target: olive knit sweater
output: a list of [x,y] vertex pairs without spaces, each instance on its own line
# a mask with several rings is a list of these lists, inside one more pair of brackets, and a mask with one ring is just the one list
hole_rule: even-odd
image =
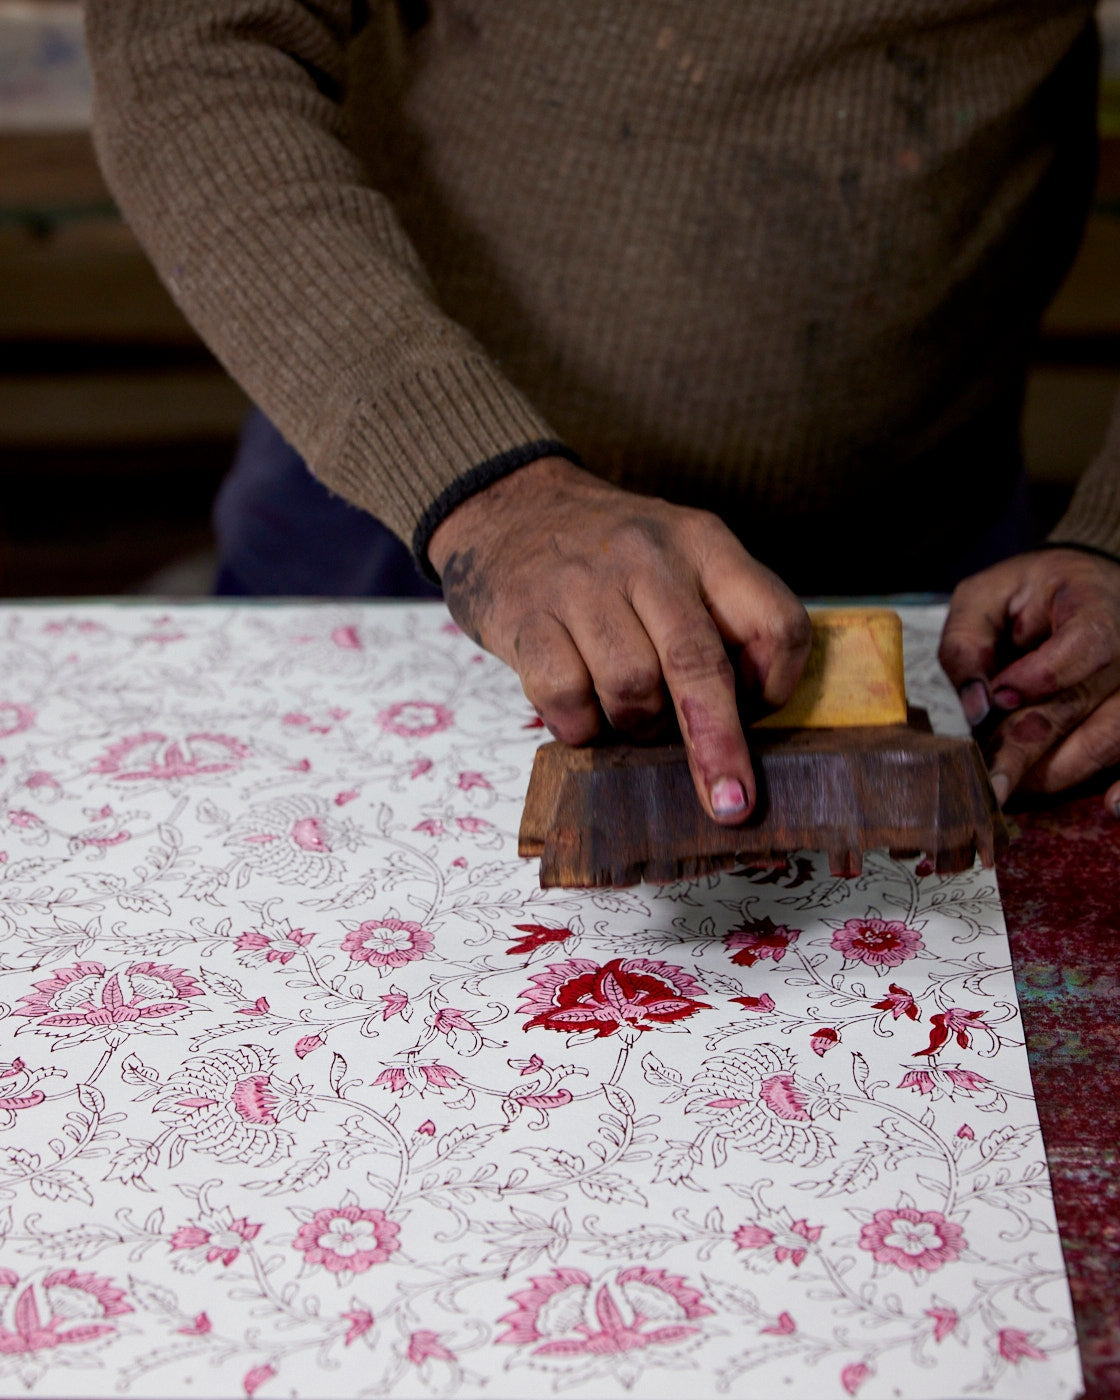
[[[1039,317],[1075,252],[1093,184],[1097,44],[1089,0],[374,0],[86,0],[99,152],[115,194],[177,300],[223,362],[329,487],[383,519],[422,556],[435,525],[467,494],[537,455],[564,450],[619,484],[716,509],[760,557],[801,587],[925,586],[1000,514],[1019,472],[1018,425],[1023,379]],[[1120,552],[1120,428],[1088,471],[1055,538]]]

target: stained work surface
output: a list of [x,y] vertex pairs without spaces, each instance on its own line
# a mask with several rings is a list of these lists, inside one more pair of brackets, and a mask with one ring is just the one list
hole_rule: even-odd
[[1000,865],[999,880],[1012,946],[1027,1043],[1054,1186],[1058,1217],[1075,1304],[1089,1400],[1109,1400],[1120,1393],[1120,1069],[1116,1055],[1120,1029],[1120,825],[1106,815],[1099,797],[1093,795],[1015,817],[1021,832]]
[[[512,674],[477,650],[438,606],[204,607],[158,612],[145,607],[14,607],[0,612],[0,813],[0,1390],[43,1397],[241,1397],[563,1395],[598,1400],[752,1393],[824,1400],[984,1396],[1058,1400],[1080,1389],[1075,1334],[994,874],[942,877],[872,854],[858,880],[832,879],[822,859],[802,852],[784,868],[622,891],[540,891],[533,863],[517,858],[515,833],[538,728]],[[910,697],[937,712],[932,623],[917,627]]]

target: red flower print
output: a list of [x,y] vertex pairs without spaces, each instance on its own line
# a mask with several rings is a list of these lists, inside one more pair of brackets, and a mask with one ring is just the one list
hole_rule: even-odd
[[958,1313],[953,1308],[938,1306],[927,1310],[925,1315],[933,1320],[934,1325],[933,1334],[935,1342],[940,1343],[955,1330],[959,1322]]
[[944,1097],[952,1099],[959,1093],[967,1094],[982,1093],[990,1090],[990,1081],[974,1071],[955,1066],[938,1066],[930,1064],[927,1068],[908,1070],[899,1083],[898,1088],[908,1088],[925,1096],[931,1096],[934,1100]]
[[867,917],[848,920],[832,935],[831,946],[842,953],[847,961],[862,963],[880,970],[898,966],[924,948],[920,933],[899,921]]
[[601,967],[581,958],[553,965],[529,979],[535,984],[521,993],[525,1000],[517,1011],[532,1015],[523,1028],[527,1030],[537,1027],[568,1033],[592,1032],[598,1039],[626,1029],[631,1033],[649,1030],[693,1016],[710,1005],[697,999],[704,989],[685,969],[665,963],[640,958],[614,959]]
[[1019,1329],[1005,1328],[998,1333],[998,1353],[1006,1360],[1016,1364],[1022,1359],[1047,1360],[1047,1354],[1031,1342],[1029,1334]]
[[424,737],[448,729],[453,722],[453,713],[443,705],[426,701],[407,701],[394,704],[378,714],[378,722],[384,730],[404,738],[415,738]]
[[810,1041],[811,1047],[815,1054],[822,1056],[839,1043],[840,1037],[837,1031],[830,1027],[823,1027],[811,1034]]
[[[123,1291],[108,1278],[71,1269],[56,1270],[37,1283],[30,1282],[20,1289],[18,1276],[10,1270],[0,1270],[0,1308],[0,1355],[18,1356],[90,1343],[115,1333],[116,1325],[111,1319],[134,1311]],[[76,1319],[76,1325],[67,1327],[67,1323]]]
[[264,934],[258,931],[244,931],[236,941],[236,950],[252,955],[242,960],[247,965],[263,962],[278,963],[285,966],[302,948],[307,946],[316,935],[311,932],[306,932],[302,929],[293,929],[285,933]]
[[189,998],[205,995],[202,988],[186,970],[147,961],[134,963],[109,970],[102,963],[90,961],[75,964],[56,971],[50,978],[34,984],[35,991],[24,995],[15,1015],[28,1017],[37,1032],[84,1040],[103,1038],[118,1040],[131,1033],[157,1031],[190,1012]]
[[434,1136],[436,1132],[436,1125],[431,1119],[427,1119],[417,1127],[416,1132],[421,1135]]
[[[970,1010],[954,1007],[945,1012],[933,1014],[930,1019],[931,1023],[930,1041],[926,1049],[916,1052],[920,1055],[933,1055],[954,1036],[958,1045],[962,1048],[968,1048],[971,1043],[971,1033],[983,1023],[984,1010]],[[990,1037],[992,1032],[984,1027]]]
[[783,925],[775,925],[768,916],[760,920],[746,922],[730,931],[725,938],[725,945],[728,950],[737,949],[730,960],[735,964],[749,967],[760,961],[768,958],[777,963],[783,959],[788,948],[799,939],[800,931]]
[[302,1059],[319,1048],[325,1043],[322,1037],[316,1034],[301,1037],[296,1043],[294,1049],[297,1058]]
[[338,1207],[321,1209],[299,1227],[292,1247],[303,1252],[308,1263],[322,1266],[332,1273],[362,1274],[376,1264],[384,1262],[400,1248],[397,1239],[400,1227],[379,1209],[362,1209],[355,1204],[344,1204]]
[[409,1361],[414,1365],[420,1366],[428,1359],[439,1360],[454,1364],[457,1359],[454,1352],[450,1351],[439,1339],[439,1334],[430,1330],[418,1330],[411,1333],[407,1351]]
[[968,1123],[963,1123],[957,1130],[956,1137],[966,1141],[971,1141],[975,1139],[975,1132]]
[[582,1269],[562,1268],[529,1280],[530,1287],[510,1296],[516,1308],[498,1320],[507,1328],[497,1339],[499,1343],[530,1347],[534,1356],[583,1356],[607,1359],[639,1351],[677,1349],[699,1335],[702,1329],[689,1324],[714,1311],[704,1301],[701,1293],[687,1285],[683,1277],[638,1265],[620,1270],[597,1285]]
[[528,954],[543,946],[555,942],[561,943],[575,936],[571,929],[563,927],[558,928],[529,923],[531,924],[515,924],[514,927],[528,936],[513,943],[506,950],[507,955]]
[[434,936],[415,922],[388,918],[381,920],[368,920],[348,932],[342,944],[342,950],[348,952],[353,961],[366,963],[385,972],[421,958],[433,948]]
[[859,1243],[860,1248],[870,1251],[877,1262],[896,1266],[907,1271],[921,1269],[931,1272],[955,1260],[966,1246],[962,1227],[946,1219],[944,1215],[936,1211],[919,1211],[913,1208],[886,1208],[875,1212],[873,1219],[862,1227]]
[[753,1012],[765,1013],[774,1010],[775,1004],[772,997],[768,993],[764,993],[760,996],[746,996],[730,998],[734,1002],[742,1006],[747,1010]]
[[887,995],[881,1000],[873,1004],[874,1009],[889,1013],[895,1021],[904,1015],[912,1020],[920,1019],[920,1010],[910,991],[892,982]]

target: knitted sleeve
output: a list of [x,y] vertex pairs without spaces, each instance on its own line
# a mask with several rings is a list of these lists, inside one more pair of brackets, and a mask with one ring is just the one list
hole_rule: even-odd
[[1108,435],[1101,451],[1083,474],[1068,510],[1049,535],[1048,542],[1052,544],[1068,543],[1104,552],[1120,560],[1120,404],[1114,412]]
[[351,0],[197,0],[171,6],[164,0],[86,0],[87,36],[95,78],[95,138],[100,160],[119,204],[181,308],[226,367],[332,490],[378,516],[421,556],[440,517],[472,491],[523,463],[562,449],[536,411],[501,374],[472,337],[437,308],[426,275],[387,201],[371,188],[346,144],[343,123],[347,47],[351,39]]

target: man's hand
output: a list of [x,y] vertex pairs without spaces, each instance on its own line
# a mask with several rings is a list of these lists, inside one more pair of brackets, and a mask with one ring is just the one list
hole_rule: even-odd
[[754,805],[756,788],[736,702],[736,679],[753,689],[765,705],[778,706],[789,696],[809,652],[811,624],[799,601],[774,574],[751,558],[730,531],[714,515],[622,491],[557,457],[531,463],[467,500],[442,522],[432,537],[428,556],[441,576],[447,605],[464,630],[517,671],[526,694],[554,736],[574,745],[593,739],[603,721],[640,739],[659,731],[668,694],[675,707],[697,791],[708,814],[727,826],[743,822]]
[[[987,756],[993,787],[1001,805],[1017,786],[1050,793],[1072,786],[1120,762],[1120,564],[1076,550],[1053,549],[1021,555],[998,564],[959,584],[952,598],[940,650],[941,663],[960,694],[968,721],[976,727],[992,712],[1007,712],[990,740]],[[1120,817],[1120,781],[1110,786],[1105,799],[1111,811]]]

